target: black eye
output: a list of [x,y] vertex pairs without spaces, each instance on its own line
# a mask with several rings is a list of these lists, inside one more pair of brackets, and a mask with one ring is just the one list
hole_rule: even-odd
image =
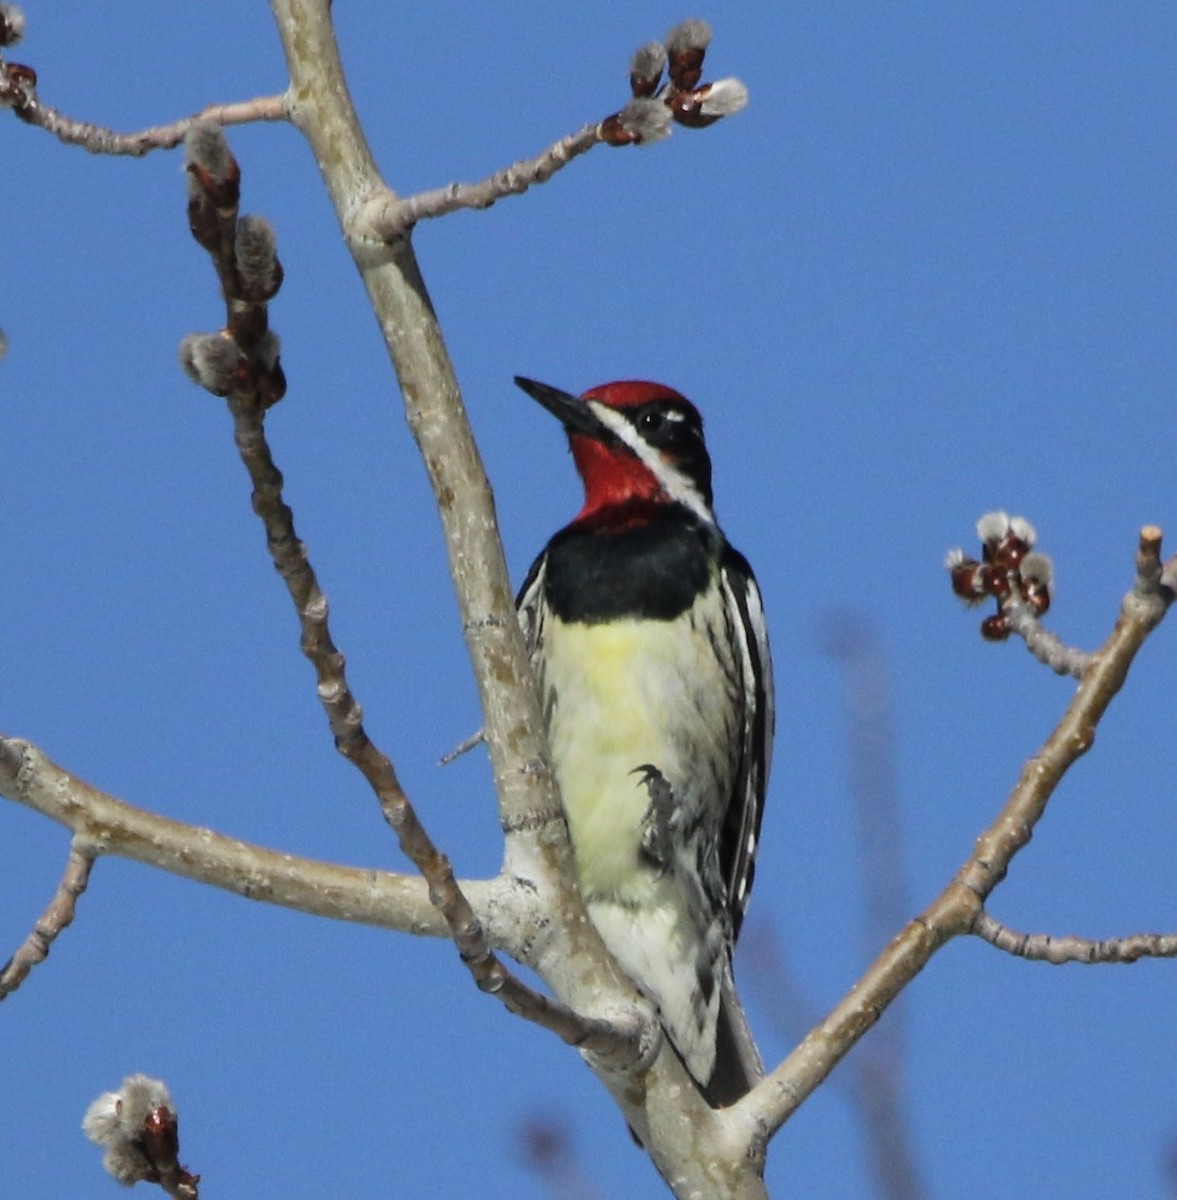
[[644,433],[653,433],[662,429],[665,424],[665,418],[662,412],[656,411],[646,411],[639,416],[637,422],[637,428]]

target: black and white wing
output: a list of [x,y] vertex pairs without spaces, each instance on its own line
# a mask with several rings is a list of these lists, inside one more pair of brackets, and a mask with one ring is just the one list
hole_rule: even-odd
[[720,863],[727,889],[733,941],[737,938],[750,895],[771,758],[774,723],[774,696],[772,668],[761,594],[747,560],[728,545],[720,562],[721,582],[732,621],[734,643],[741,660],[745,702],[743,742],[736,782],[726,810],[720,836]]
[[543,602],[547,556],[546,551],[534,561],[516,597],[516,609],[528,654],[533,660],[543,632],[543,622],[545,606]]

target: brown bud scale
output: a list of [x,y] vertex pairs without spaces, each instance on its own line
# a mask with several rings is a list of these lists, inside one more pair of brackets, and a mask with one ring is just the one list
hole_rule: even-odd
[[989,641],[998,642],[1007,640],[1011,632],[1008,615],[1002,613],[996,613],[986,618],[981,622],[980,629],[982,637]]
[[703,96],[696,91],[678,92],[671,98],[669,105],[673,119],[681,125],[691,128],[704,128],[720,120],[720,115],[706,114],[702,111]]

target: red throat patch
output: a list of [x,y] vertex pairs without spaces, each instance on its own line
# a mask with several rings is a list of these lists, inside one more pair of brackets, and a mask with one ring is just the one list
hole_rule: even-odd
[[592,437],[576,434],[570,438],[572,454],[585,488],[585,504],[575,520],[582,521],[593,517],[612,526],[613,520],[603,520],[605,511],[616,509],[624,524],[635,524],[646,518],[639,514],[668,501],[657,480],[647,467],[628,449],[620,445],[608,445]]

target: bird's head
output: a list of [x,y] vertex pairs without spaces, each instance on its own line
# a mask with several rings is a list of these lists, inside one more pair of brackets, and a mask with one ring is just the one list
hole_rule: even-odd
[[668,386],[646,381],[619,381],[596,386],[579,397],[527,378],[515,377],[516,384],[562,422],[568,435],[572,454],[585,489],[585,503],[576,520],[583,520],[637,505],[680,504],[706,524],[713,524],[710,460],[704,442],[701,415],[691,402]]

